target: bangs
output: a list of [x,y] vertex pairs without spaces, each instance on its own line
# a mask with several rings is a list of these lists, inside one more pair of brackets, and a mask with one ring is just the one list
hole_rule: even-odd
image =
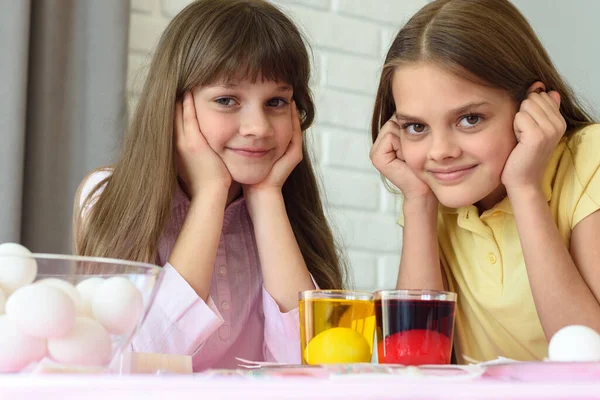
[[[265,81],[283,82],[291,85],[295,88],[308,82],[310,71],[308,56],[305,45],[299,32],[289,32],[290,26],[284,26],[270,16],[253,9],[247,9],[234,15],[229,15],[228,22],[222,29],[216,30],[206,45],[202,55],[203,59],[198,66],[196,81],[201,85],[213,84],[219,82],[229,82],[239,80],[249,80],[253,83],[259,79]],[[227,25],[239,27],[237,29],[227,29]]]

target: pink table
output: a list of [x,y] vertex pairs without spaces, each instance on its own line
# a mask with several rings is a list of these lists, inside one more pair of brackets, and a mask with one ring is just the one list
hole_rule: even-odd
[[108,399],[144,400],[165,399],[173,400],[232,399],[262,399],[266,398],[285,399],[494,399],[600,399],[600,380],[582,380],[575,377],[571,381],[567,376],[560,380],[516,381],[511,378],[485,377],[470,381],[410,381],[391,376],[362,376],[332,380],[309,378],[251,379],[240,377],[207,377],[200,375],[127,375],[123,376],[55,375],[28,376],[24,375],[0,375],[0,400],[22,400],[74,399],[81,400]]

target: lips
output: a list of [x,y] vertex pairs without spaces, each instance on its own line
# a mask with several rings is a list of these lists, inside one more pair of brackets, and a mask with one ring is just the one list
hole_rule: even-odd
[[473,166],[456,167],[452,168],[440,169],[435,169],[428,171],[433,175],[435,179],[441,182],[448,183],[452,183],[457,182],[461,180],[472,172],[478,165],[471,165]]
[[238,148],[229,148],[229,151],[230,150],[236,154],[246,157],[254,158],[261,157],[267,154],[270,150],[270,149],[251,147],[242,147]]

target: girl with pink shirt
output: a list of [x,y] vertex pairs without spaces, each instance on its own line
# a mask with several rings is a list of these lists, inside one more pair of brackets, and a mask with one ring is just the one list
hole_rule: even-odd
[[313,123],[314,107],[309,88],[310,63],[305,43],[296,26],[270,2],[255,0],[205,0],[192,3],[173,19],[159,41],[119,159],[114,165],[93,172],[81,184],[75,201],[74,232],[76,254],[150,262],[164,266],[163,281],[146,319],[133,342],[133,351],[192,355],[194,371],[210,368],[235,368],[238,363],[236,357],[260,361],[300,363],[298,292],[316,288],[342,288],[343,266],[336,252],[333,236],[325,218],[314,173],[303,133]]

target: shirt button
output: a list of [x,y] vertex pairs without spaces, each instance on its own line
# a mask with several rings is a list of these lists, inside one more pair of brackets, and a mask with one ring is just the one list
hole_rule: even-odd
[[223,301],[221,304],[221,308],[224,310],[228,310],[229,308],[229,303],[227,301]]
[[219,274],[222,276],[226,275],[226,273],[227,271],[225,266],[220,266],[219,270]]
[[497,260],[497,259],[494,253],[490,252],[489,254],[488,252],[488,260],[490,264],[495,264]]

